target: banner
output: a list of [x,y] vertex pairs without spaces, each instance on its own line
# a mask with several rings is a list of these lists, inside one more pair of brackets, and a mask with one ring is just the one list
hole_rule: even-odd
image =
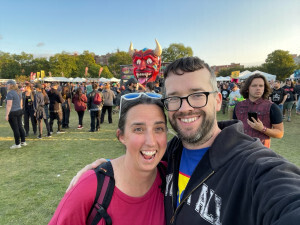
[[87,76],[88,72],[88,67],[86,67],[85,70],[85,76]]
[[41,78],[40,77],[40,72],[37,72],[37,79]]
[[49,77],[52,77],[52,74],[49,70],[48,75],[49,73]]
[[36,73],[33,73],[32,79],[35,80],[36,78]]
[[45,71],[43,70],[41,70],[41,79],[43,79],[45,75]]
[[99,78],[103,70],[103,67],[100,67],[99,72],[98,76],[99,74]]
[[231,78],[235,79],[239,77],[240,71],[232,71],[231,74]]
[[33,72],[31,72],[30,75],[30,79],[31,81],[34,80],[33,77]]

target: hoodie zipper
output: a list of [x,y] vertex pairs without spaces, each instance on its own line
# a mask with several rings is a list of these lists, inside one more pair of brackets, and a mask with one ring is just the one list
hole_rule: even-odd
[[[196,189],[200,186],[216,172],[214,171],[213,171],[205,178],[191,191],[190,192],[181,202],[174,212],[172,217],[170,221],[171,224],[173,224],[175,220],[175,216],[177,212],[177,211],[180,207],[187,199]],[[172,205],[173,203],[173,199],[175,198],[172,198]]]

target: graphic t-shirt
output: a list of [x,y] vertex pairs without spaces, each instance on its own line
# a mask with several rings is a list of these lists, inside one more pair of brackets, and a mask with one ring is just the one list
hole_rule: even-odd
[[178,184],[177,202],[177,206],[179,205],[183,195],[185,189],[194,170],[203,156],[209,148],[208,146],[207,148],[205,148],[194,150],[183,148],[183,150],[181,158],[179,171]]

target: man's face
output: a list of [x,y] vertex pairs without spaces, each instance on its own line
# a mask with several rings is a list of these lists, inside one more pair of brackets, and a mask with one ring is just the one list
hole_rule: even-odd
[[249,99],[252,100],[256,100],[262,97],[262,96],[264,92],[264,80],[261,78],[257,78],[253,79],[249,87],[249,91],[248,89],[249,95]]
[[[186,100],[183,100],[181,108],[177,111],[172,112],[168,111],[169,120],[171,125],[183,142],[190,148],[198,148],[195,146],[206,143],[212,136],[217,127],[216,112],[220,110],[222,98],[220,93],[217,94],[210,94],[208,97],[207,106],[200,108],[194,108],[189,105]],[[184,97],[195,92],[207,92],[214,91],[211,86],[209,79],[210,79],[210,72],[206,69],[202,69],[197,71],[184,73],[183,75],[177,75],[170,72],[165,82],[166,94],[167,97],[174,96]]]
[[274,84],[274,88],[277,89],[281,88],[280,87],[280,83],[279,82],[275,82]]

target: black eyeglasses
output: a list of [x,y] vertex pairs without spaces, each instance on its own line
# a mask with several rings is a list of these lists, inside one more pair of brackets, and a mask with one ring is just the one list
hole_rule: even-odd
[[182,105],[182,100],[185,99],[190,106],[194,108],[201,108],[207,105],[208,95],[214,93],[218,92],[216,91],[212,91],[214,92],[199,92],[193,93],[185,97],[174,96],[165,98],[160,100],[163,102],[164,106],[167,111],[176,111],[180,109]]

